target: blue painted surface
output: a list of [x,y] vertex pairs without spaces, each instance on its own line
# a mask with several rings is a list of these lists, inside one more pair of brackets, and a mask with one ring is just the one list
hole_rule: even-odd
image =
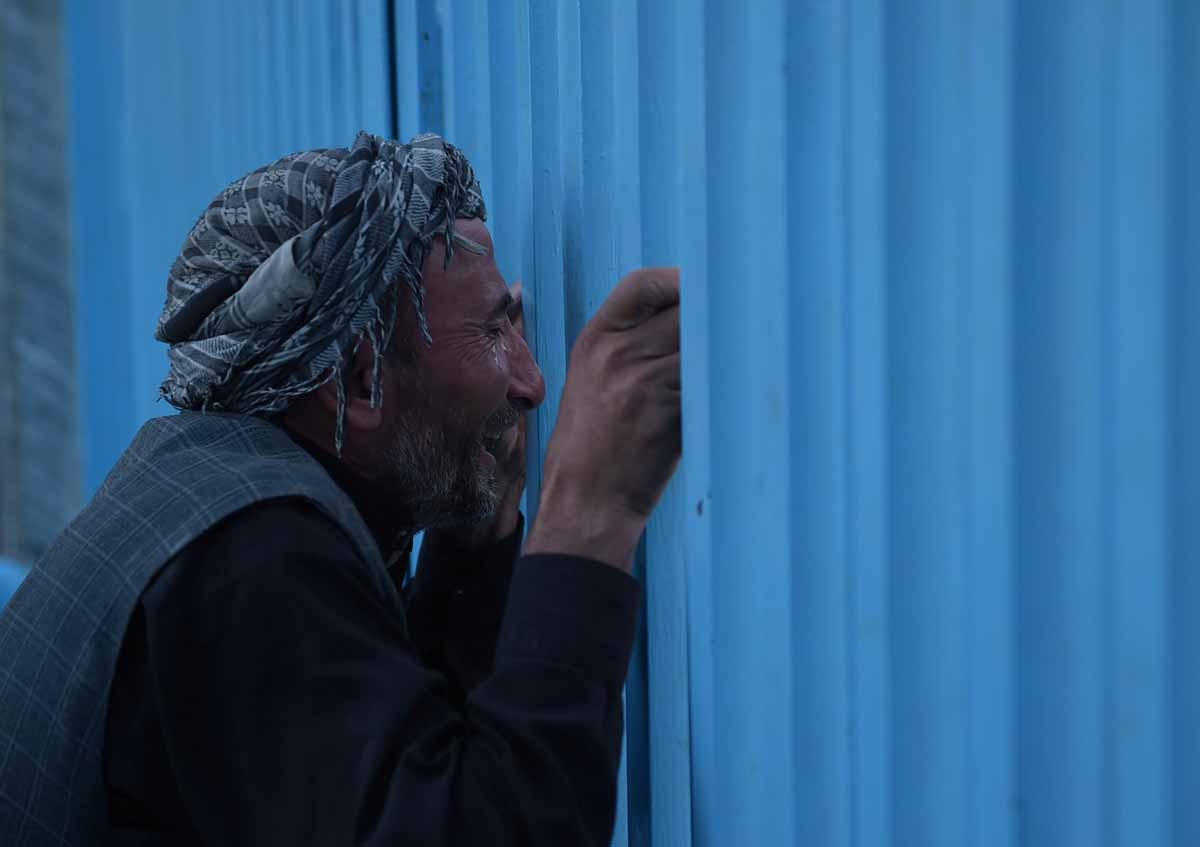
[[783,0],[758,4],[752,16],[738,0],[722,0],[707,6],[705,71],[708,83],[706,109],[707,163],[704,171],[690,176],[705,182],[708,197],[709,379],[713,400],[707,412],[711,423],[711,507],[713,569],[708,587],[714,602],[710,653],[714,723],[716,808],[710,832],[697,833],[707,843],[796,844],[800,767],[794,706],[799,683],[792,628],[797,624],[793,572],[803,566],[801,547],[794,547],[797,445],[792,433],[797,417],[790,385],[789,349],[798,328],[790,318],[794,291],[788,265],[791,204],[786,189],[788,151],[786,98],[786,15]]
[[1169,290],[1167,339],[1170,442],[1170,495],[1174,504],[1169,513],[1171,544],[1167,593],[1169,598],[1169,662],[1172,826],[1175,844],[1200,843],[1200,768],[1200,678],[1195,659],[1195,645],[1200,644],[1200,547],[1200,441],[1200,336],[1200,276],[1200,170],[1194,151],[1200,148],[1200,109],[1196,109],[1200,80],[1200,5],[1179,0],[1171,6],[1171,59],[1170,110],[1174,129],[1168,151],[1171,226],[1167,237],[1170,248],[1169,278],[1177,282]]
[[793,561],[792,611],[806,607],[813,610],[792,620],[794,745],[796,766],[796,842],[842,845],[850,844],[850,705],[846,634],[849,623],[845,469],[847,404],[846,365],[847,298],[842,284],[846,265],[844,173],[840,165],[844,147],[845,80],[840,65],[847,22],[845,9],[830,5],[813,9],[803,20],[790,15],[787,28],[787,148],[792,151],[786,188],[793,198],[804,198],[796,205],[786,259],[795,283],[789,287],[793,355],[787,390],[791,409],[791,478],[810,481],[794,490],[790,521],[795,538],[803,540]]
[[127,36],[119,15],[107,13],[93,3],[70,6],[65,34],[69,53],[73,219],[74,234],[74,271],[77,282],[78,321],[76,325],[85,489],[90,497],[131,438],[139,422],[134,407],[135,390],[129,281],[131,213],[126,165],[125,104],[130,95],[123,78],[123,64],[115,59]]
[[1054,8],[1031,2],[1018,8],[1017,98],[1014,105],[1017,130],[1015,297],[1017,501],[1019,722],[1019,835],[1021,843],[1102,844],[1108,803],[1105,728],[1105,595],[1109,586],[1110,506],[1105,474],[1109,466],[1108,418],[1104,395],[1107,366],[1103,311],[1111,283],[1109,246],[1111,214],[1107,177],[1112,165],[1105,148],[1111,58],[1112,16],[1096,15],[1081,2]]
[[530,428],[529,504],[535,504],[572,338],[621,275],[640,264],[681,266],[685,457],[640,550],[647,614],[627,689],[627,735],[617,845],[748,844],[1192,847],[1200,835],[1200,676],[1193,655],[1200,633],[1200,204],[1200,8],[1187,0],[1085,2],[813,0],[728,1],[410,0],[156,6],[121,0],[105,15],[81,0],[68,3],[75,121],[76,216],[87,478],[93,488],[153,404],[166,361],[151,337],[169,261],[203,204],[232,177],[301,147],[349,143],[356,128],[442,129],[471,156],[485,187],[501,270],[526,284],[528,332],[550,392]]
[[0,610],[4,607],[8,600],[21,584],[27,572],[26,567],[9,560],[0,558]]
[[[694,714],[690,706],[704,702],[711,689],[711,674],[701,652],[689,649],[689,619],[694,627],[706,620],[700,608],[689,608],[693,597],[703,600],[712,550],[702,506],[707,497],[707,416],[699,415],[684,419],[685,456],[681,470],[670,485],[648,527],[645,552],[649,565],[644,572],[646,615],[646,759],[649,778],[650,844],[692,844],[692,815],[704,806],[695,799],[712,795],[710,784],[699,781],[717,770],[704,771],[712,745],[695,745],[692,727],[703,727],[710,713]],[[702,16],[685,2],[638,4],[639,137],[642,262],[650,266],[679,264],[685,296],[681,308],[684,395],[699,408],[707,408],[707,334],[706,281],[705,192],[702,184],[688,176],[704,170],[704,82],[690,70],[702,64]]]
[[972,243],[954,235],[970,192],[955,184],[954,176],[966,170],[964,138],[970,122],[957,111],[965,76],[959,68],[963,5],[932,0],[914,5],[910,13],[887,18],[888,103],[905,104],[889,117],[886,167],[888,284],[887,300],[890,494],[887,520],[891,555],[890,618],[896,638],[891,651],[893,749],[892,753],[893,837],[898,844],[949,847],[966,841],[966,743],[971,715],[962,703],[966,689],[966,641],[951,635],[965,630],[966,579],[964,485],[971,468],[964,461],[964,427],[959,417],[973,351],[967,344],[963,305],[975,281],[960,272]]

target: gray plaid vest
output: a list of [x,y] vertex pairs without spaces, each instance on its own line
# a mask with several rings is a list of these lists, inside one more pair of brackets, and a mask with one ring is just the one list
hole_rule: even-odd
[[96,495],[38,562],[0,616],[0,845],[101,844],[108,833],[106,795],[102,766],[108,696],[126,626],[144,588],[167,561],[220,520],[255,503],[276,498],[302,497],[321,509],[343,529],[378,576],[379,590],[400,609],[399,598],[371,535],[351,501],[312,458],[272,423],[250,417],[189,412],[148,421],[109,475]]

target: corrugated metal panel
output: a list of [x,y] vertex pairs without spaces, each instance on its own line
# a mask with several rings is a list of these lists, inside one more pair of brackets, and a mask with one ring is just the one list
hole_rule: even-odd
[[152,337],[164,299],[166,274],[191,225],[219,190],[236,177],[272,159],[300,149],[347,145],[359,128],[388,134],[391,118],[386,2],[378,0],[350,4],[269,0],[246,5],[226,0],[203,3],[149,4],[122,0],[112,4],[67,2],[72,78],[74,195],[80,243],[75,262],[83,320],[81,330],[87,489],[94,490],[144,419],[170,411],[157,403],[157,388],[166,373],[165,347]]
[[527,282],[530,334],[551,392],[531,431],[531,503],[573,336],[622,273],[641,264],[680,264],[684,280],[685,459],[640,553],[648,592],[645,637],[628,684],[628,742],[617,844],[1026,845],[1196,845],[1200,831],[1200,678],[1190,648],[1200,641],[1200,448],[1200,92],[1200,8],[1186,0],[830,2],[451,0],[409,2],[138,5],[125,0],[112,15],[71,3],[76,111],[79,208],[109,210],[80,227],[90,484],[152,408],[165,357],[149,339],[169,260],[198,211],[229,178],[290,149],[348,142],[359,125],[403,136],[438,128],[472,155],[487,193],[502,270]]

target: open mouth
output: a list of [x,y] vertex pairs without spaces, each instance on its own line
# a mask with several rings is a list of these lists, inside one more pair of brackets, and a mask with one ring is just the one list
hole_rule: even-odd
[[506,414],[495,414],[486,422],[481,437],[482,448],[494,458],[501,440],[517,425],[520,419],[520,414],[514,409],[508,409]]
[[500,427],[493,429],[484,431],[481,438],[484,448],[489,452],[494,454],[496,448],[501,440],[517,423],[516,418],[508,421],[498,422]]

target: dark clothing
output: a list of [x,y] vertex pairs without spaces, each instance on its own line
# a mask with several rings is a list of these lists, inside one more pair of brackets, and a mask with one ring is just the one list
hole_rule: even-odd
[[604,564],[567,556],[530,556],[515,562],[520,533],[477,555],[434,541],[423,547],[418,575],[405,591],[407,625],[381,600],[362,559],[335,523],[303,500],[279,500],[249,507],[218,524],[169,561],[141,597],[124,640],[110,700],[104,768],[118,843],[299,844],[608,844],[612,831],[622,723],[621,690],[633,641],[639,591],[633,578]]
[[404,619],[404,605],[376,541],[353,502],[317,461],[270,421],[238,415],[189,412],[147,420],[92,498],[40,558],[0,614],[0,843],[6,847],[107,844],[113,842],[104,770],[106,718],[121,646],[142,596],[162,568],[224,520],[262,503],[284,499],[302,500],[337,527],[360,560],[371,591],[393,619]]

